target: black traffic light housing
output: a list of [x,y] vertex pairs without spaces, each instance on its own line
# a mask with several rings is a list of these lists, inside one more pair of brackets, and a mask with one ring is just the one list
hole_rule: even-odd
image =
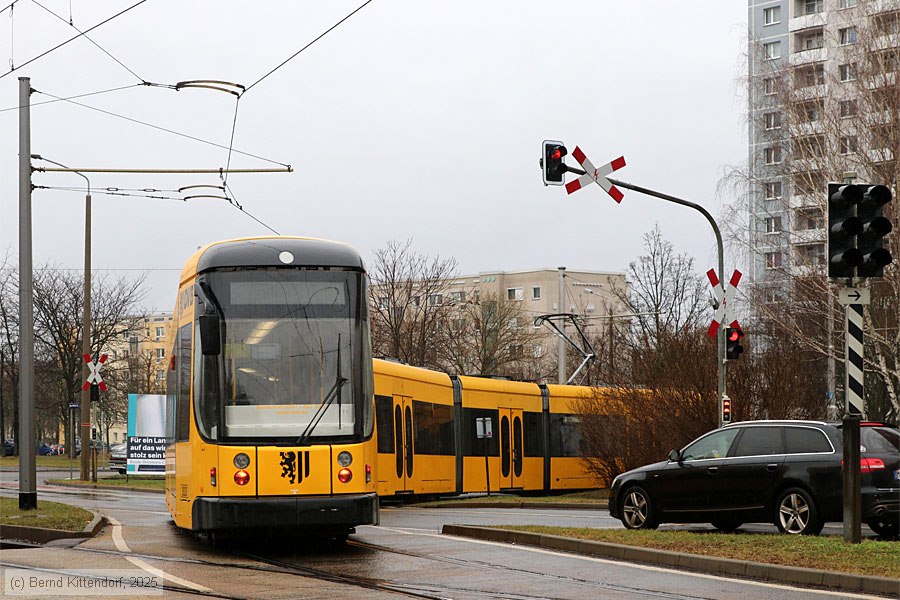
[[882,277],[884,267],[892,262],[891,253],[884,246],[884,236],[892,231],[892,224],[884,215],[884,206],[892,200],[892,194],[888,187],[881,185],[871,185],[864,188],[862,198],[857,206],[857,217],[861,223],[861,230],[857,237],[857,248],[860,253],[860,263],[857,270],[858,277]]
[[744,350],[742,343],[744,338],[744,333],[740,327],[726,327],[726,360],[735,360],[739,359]]
[[562,142],[551,140],[545,140],[542,144],[542,154],[541,163],[544,185],[563,185],[565,173],[567,172],[567,168],[564,162],[564,158],[567,154],[567,150]]
[[828,263],[828,276],[836,278],[852,278],[855,274],[855,269],[862,261],[862,254],[856,247],[856,236],[863,230],[863,224],[856,215],[856,207],[863,197],[863,191],[859,186],[848,184],[828,183],[828,229],[827,233]]
[[731,400],[726,396],[722,398],[722,423],[725,424],[732,422],[732,411]]

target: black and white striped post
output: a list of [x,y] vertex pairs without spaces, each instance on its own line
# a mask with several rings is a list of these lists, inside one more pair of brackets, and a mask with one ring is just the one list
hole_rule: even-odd
[[844,466],[843,489],[843,537],[847,543],[861,543],[861,505],[860,490],[861,478],[860,455],[860,422],[865,412],[864,371],[863,304],[851,303],[846,306],[845,351],[845,414],[843,420],[843,462]]

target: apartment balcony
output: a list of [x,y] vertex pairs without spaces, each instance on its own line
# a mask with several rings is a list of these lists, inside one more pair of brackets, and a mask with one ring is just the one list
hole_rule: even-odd
[[864,4],[867,14],[870,16],[885,12],[891,12],[897,9],[896,0],[870,0]]
[[825,269],[824,265],[793,264],[786,269],[790,274],[796,277],[808,277],[821,276],[825,274]]
[[826,97],[827,88],[825,84],[820,85],[817,85],[801,87],[796,87],[791,90],[791,97],[792,101],[803,101],[816,99]]
[[814,208],[821,208],[823,205],[823,198],[826,193],[823,188],[821,198],[811,194],[793,194],[788,197],[788,205],[791,210]]
[[812,14],[799,16],[789,19],[788,26],[789,32],[793,33],[799,31],[810,28],[819,27],[823,27],[827,21],[827,12],[823,12]]
[[789,128],[790,134],[792,138],[824,133],[825,128],[821,120],[811,121],[799,123],[792,123]]
[[892,150],[888,148],[884,148],[880,149],[871,149],[866,152],[868,159],[873,163],[889,162],[893,160],[894,156]]
[[826,231],[824,227],[816,229],[796,230],[792,231],[791,241],[792,245],[803,245],[817,243],[824,243],[826,240]]
[[825,61],[828,57],[827,49],[823,47],[814,49],[797,51],[790,54],[789,59],[789,64],[792,66],[797,66]]

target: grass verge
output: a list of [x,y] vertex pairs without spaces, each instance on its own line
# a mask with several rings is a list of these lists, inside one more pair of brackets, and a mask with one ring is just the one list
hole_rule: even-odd
[[503,526],[498,528],[665,550],[677,552],[789,566],[821,569],[829,571],[896,578],[900,578],[900,542],[865,540],[860,544],[846,544],[840,536],[799,536],[737,532],[733,534],[688,532],[684,531],[649,531],[617,529],[592,529],[533,526]]
[[1,497],[0,502],[0,525],[10,525],[56,529],[70,531],[82,531],[93,518],[93,514],[89,511],[80,508],[58,503],[38,500],[37,509],[24,511],[19,509],[17,498],[11,498]]
[[51,484],[59,484],[85,486],[92,486],[97,485],[158,490],[165,490],[165,477],[151,476],[131,475],[126,477],[125,475],[114,475],[112,476],[99,478],[96,484],[90,481],[73,480],[65,479],[52,479],[47,482]]
[[[36,466],[58,468],[62,470],[67,469],[71,466],[76,471],[80,470],[81,458],[77,457],[71,460],[66,455],[47,455],[45,456],[36,456]],[[6,456],[0,458],[0,467],[18,467],[19,463],[19,456]],[[108,465],[108,456],[103,453],[98,454],[98,469],[105,469]]]

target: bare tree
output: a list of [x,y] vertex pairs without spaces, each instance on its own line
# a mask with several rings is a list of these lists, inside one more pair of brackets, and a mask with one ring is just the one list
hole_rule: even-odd
[[414,365],[433,368],[439,367],[437,341],[441,324],[451,310],[448,300],[449,284],[456,275],[456,259],[429,258],[412,250],[412,240],[389,242],[386,247],[375,251],[375,263],[370,272],[371,285],[369,289],[372,320],[373,351],[376,356],[390,356]]
[[[807,348],[826,357],[830,346],[841,349],[843,310],[835,300],[836,291],[825,277],[826,182],[843,182],[845,172],[856,172],[857,181],[884,184],[896,189],[898,178],[897,155],[900,149],[900,87],[895,82],[900,73],[900,0],[859,0],[857,8],[829,13],[829,27],[813,27],[795,32],[797,59],[767,60],[770,41],[756,40],[749,44],[754,66],[746,83],[755,106],[763,107],[752,112],[755,150],[746,168],[735,168],[726,181],[746,191],[732,207],[727,222],[732,244],[750,261],[766,265],[766,276],[747,298],[753,328],[779,337],[804,340]],[[878,294],[875,302],[866,312],[866,365],[869,416],[895,418],[900,414],[900,328],[895,317],[900,310],[900,270],[893,264],[885,270],[885,277],[873,284]],[[829,63],[813,56],[827,41]],[[889,204],[885,210],[889,217],[898,212]]]

